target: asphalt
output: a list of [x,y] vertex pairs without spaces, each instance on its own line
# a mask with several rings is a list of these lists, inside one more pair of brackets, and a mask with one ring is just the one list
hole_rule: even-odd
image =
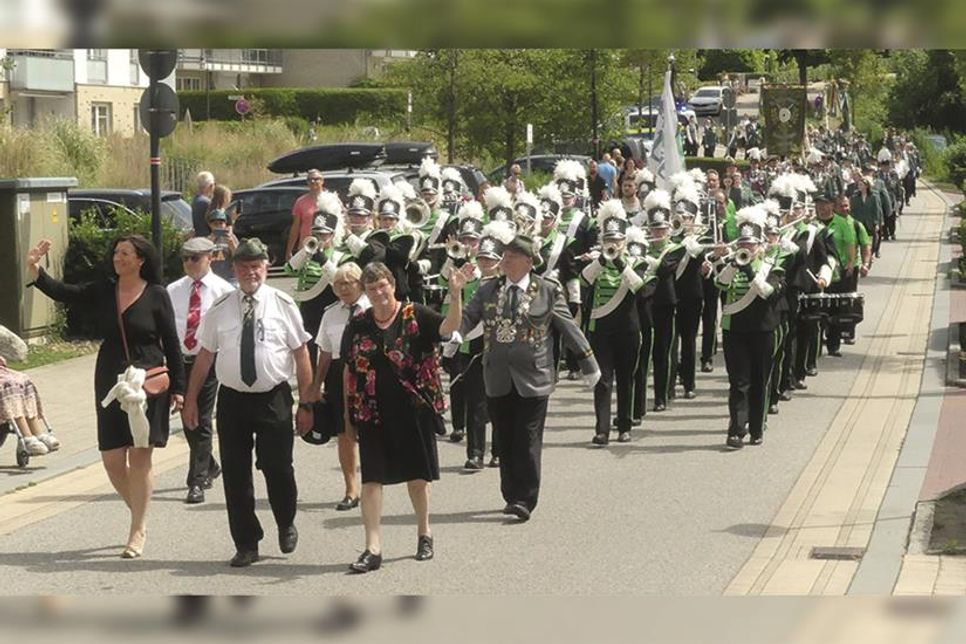
[[[0,569],[6,593],[126,594],[131,593],[289,594],[602,595],[715,595],[723,593],[755,551],[828,433],[866,359],[893,288],[902,282],[904,253],[923,240],[902,240],[884,245],[884,255],[860,289],[866,293],[866,315],[855,346],[844,346],[844,358],[821,358],[819,376],[769,420],[764,446],[725,452],[726,383],[721,354],[716,357],[714,374],[698,374],[698,399],[676,401],[667,413],[649,413],[630,443],[598,448],[591,445],[593,420],[590,394],[564,380],[552,399],[546,431],[541,500],[530,523],[515,524],[502,515],[497,470],[463,474],[464,446],[439,441],[442,479],[433,485],[431,513],[437,556],[432,562],[415,562],[415,524],[404,487],[387,488],[383,529],[385,564],[379,572],[357,578],[344,573],[363,548],[361,515],[333,510],[343,491],[334,447],[296,443],[295,458],[300,494],[298,525],[302,541],[292,556],[280,555],[262,480],[256,478],[259,515],[265,528],[261,563],[240,571],[225,565],[233,553],[220,485],[211,490],[204,506],[184,506],[185,443],[178,433],[156,456],[156,491],[150,512],[145,558],[128,562],[117,558],[127,531],[126,508],[112,493],[93,451],[92,359],[87,357],[32,372],[65,447],[61,452],[33,460],[27,471],[8,466],[13,456],[9,445],[0,449],[0,478],[6,489],[21,488],[0,497]],[[916,217],[915,206],[907,212],[907,223]]]

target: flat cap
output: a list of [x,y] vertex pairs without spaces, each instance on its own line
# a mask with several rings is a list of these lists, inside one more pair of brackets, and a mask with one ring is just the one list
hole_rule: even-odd
[[182,246],[182,254],[191,254],[208,253],[214,251],[215,245],[211,240],[206,237],[193,237],[185,242]]

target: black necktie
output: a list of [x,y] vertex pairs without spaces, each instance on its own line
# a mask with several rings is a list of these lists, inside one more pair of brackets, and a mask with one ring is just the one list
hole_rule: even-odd
[[241,378],[246,385],[250,386],[256,381],[257,377],[255,363],[255,353],[254,349],[255,335],[255,322],[254,299],[251,295],[244,296],[245,307],[243,319],[243,326],[240,347]]
[[507,315],[507,317],[514,317],[518,304],[518,297],[519,287],[515,284],[510,286],[510,294]]

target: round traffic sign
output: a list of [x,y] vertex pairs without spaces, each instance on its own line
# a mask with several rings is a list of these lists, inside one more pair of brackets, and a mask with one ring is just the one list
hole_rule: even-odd
[[149,132],[153,122],[157,123],[159,137],[165,137],[172,133],[177,125],[177,118],[179,107],[179,102],[176,94],[169,85],[162,83],[158,83],[145,89],[142,94],[139,106],[139,111],[142,127]]
[[251,111],[251,105],[245,98],[240,98],[235,102],[234,109],[238,114],[243,116],[247,114]]
[[146,49],[138,51],[138,59],[141,68],[150,79],[155,80],[161,80],[167,78],[174,70],[177,63],[178,55],[177,50],[165,50]]
[[736,99],[734,90],[730,87],[725,86],[722,91],[722,103],[725,108],[734,108],[736,103]]

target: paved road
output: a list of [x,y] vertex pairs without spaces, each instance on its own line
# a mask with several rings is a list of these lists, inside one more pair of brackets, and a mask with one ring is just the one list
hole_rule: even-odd
[[[900,241],[884,245],[884,255],[861,288],[866,294],[866,316],[856,344],[840,359],[822,358],[820,376],[770,420],[764,446],[731,453],[723,449],[726,420],[726,382],[720,353],[714,374],[699,374],[697,400],[676,402],[666,414],[649,414],[629,444],[615,444],[603,449],[590,446],[593,422],[590,396],[573,383],[563,382],[552,400],[546,433],[542,498],[531,522],[513,525],[502,516],[497,470],[463,474],[464,447],[440,440],[441,480],[433,486],[432,517],[438,558],[431,562],[414,562],[415,528],[404,487],[394,486],[386,491],[383,570],[363,577],[346,576],[345,569],[364,547],[359,512],[339,513],[332,508],[342,493],[334,446],[296,445],[296,470],[300,487],[299,550],[286,558],[278,553],[275,530],[266,504],[258,504],[267,538],[261,543],[264,561],[240,572],[225,565],[232,552],[221,490],[216,485],[204,506],[184,506],[184,440],[178,435],[157,456],[157,480],[145,558],[131,562],[116,558],[127,532],[125,507],[111,493],[99,465],[77,470],[0,498],[0,570],[7,593],[230,593],[234,594],[361,593],[616,595],[626,594],[699,595],[722,593],[751,555],[829,429],[873,340],[890,295],[902,278],[902,258],[911,247],[939,242],[902,236],[916,224],[915,211],[908,212],[900,230]],[[36,460],[36,467],[57,469],[59,454]],[[58,395],[42,390],[55,413]],[[43,478],[43,468],[17,481]],[[264,485],[258,480],[257,495],[265,499]]]

